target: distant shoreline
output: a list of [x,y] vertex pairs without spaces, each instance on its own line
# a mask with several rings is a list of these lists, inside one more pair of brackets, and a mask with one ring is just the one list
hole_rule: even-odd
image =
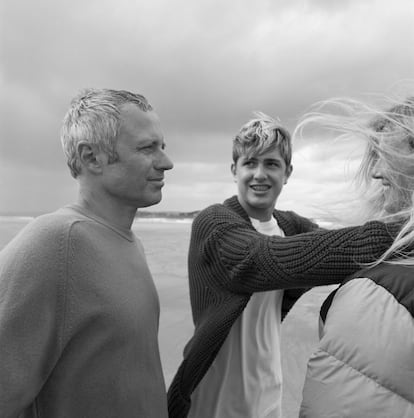
[[[193,219],[200,211],[185,212],[175,211],[163,211],[155,212],[140,210],[138,210],[135,218],[136,220],[143,219],[147,220],[154,219],[169,219],[174,220],[189,219]],[[0,218],[7,219],[7,218],[14,219],[18,218],[23,219],[32,219],[48,212],[40,212],[38,213],[0,213]]]
[[138,210],[135,218],[142,219],[154,218],[171,219],[192,219],[201,211],[184,212],[172,211],[154,212]]

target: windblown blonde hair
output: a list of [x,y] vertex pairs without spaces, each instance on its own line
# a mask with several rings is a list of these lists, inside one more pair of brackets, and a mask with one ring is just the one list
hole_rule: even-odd
[[[334,134],[335,139],[344,140],[357,137],[363,139],[366,144],[366,150],[355,179],[365,199],[365,210],[363,220],[377,219],[386,222],[394,221],[401,222],[402,228],[392,245],[373,265],[385,262],[399,264],[414,265],[414,251],[408,247],[414,248],[414,178],[409,178],[403,168],[409,166],[414,168],[414,96],[401,100],[386,98],[387,106],[371,105],[357,100],[346,98],[335,98],[315,104],[311,110],[302,117],[294,132],[293,137],[303,137],[304,129],[310,125],[325,129]],[[392,190],[397,191],[398,199],[398,210],[392,213],[387,213],[384,206],[387,194],[391,192],[380,185],[378,181],[373,181],[372,174],[378,158],[387,165],[387,179],[390,183]],[[407,148],[400,149],[401,141],[406,141],[411,152],[407,152]]]

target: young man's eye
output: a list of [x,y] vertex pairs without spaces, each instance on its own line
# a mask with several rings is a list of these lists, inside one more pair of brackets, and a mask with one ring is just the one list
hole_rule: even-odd
[[254,161],[248,160],[244,162],[243,165],[249,167],[253,166],[254,165]]

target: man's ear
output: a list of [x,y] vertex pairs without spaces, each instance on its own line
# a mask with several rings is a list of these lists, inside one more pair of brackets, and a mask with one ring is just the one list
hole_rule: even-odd
[[85,142],[81,142],[77,145],[77,149],[80,161],[83,168],[91,173],[98,174],[102,172],[102,159],[99,151],[96,145]]
[[287,184],[288,180],[292,173],[293,169],[293,165],[289,165],[286,169],[285,173],[285,177],[284,184]]

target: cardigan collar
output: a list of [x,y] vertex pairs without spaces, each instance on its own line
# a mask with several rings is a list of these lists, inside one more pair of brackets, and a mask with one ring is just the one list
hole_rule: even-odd
[[[286,236],[291,235],[295,233],[291,223],[291,219],[285,215],[288,215],[282,211],[276,210],[273,211],[273,216],[277,221],[279,226],[283,231]],[[245,220],[251,224],[250,217],[244,209],[240,204],[236,195],[235,195],[223,201],[223,205],[236,213]]]
[[236,195],[234,195],[224,201],[223,205],[227,207],[236,213],[244,219],[250,223],[250,218],[246,211],[244,209],[240,204]]
[[[237,196],[235,195],[225,200],[223,204],[227,207],[231,209],[244,219],[250,222],[250,218],[246,211],[245,210],[240,204]],[[280,212],[274,209],[273,213],[273,217],[275,217],[278,222],[281,221],[283,222],[280,216]]]

